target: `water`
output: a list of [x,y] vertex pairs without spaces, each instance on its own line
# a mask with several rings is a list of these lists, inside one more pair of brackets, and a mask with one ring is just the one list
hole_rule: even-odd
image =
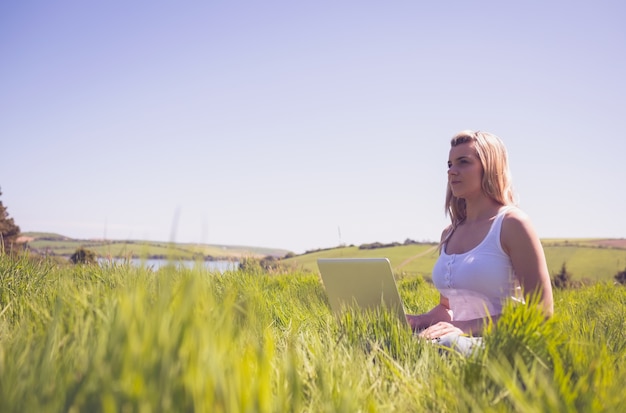
[[217,272],[224,273],[222,272],[237,270],[239,267],[239,262],[222,260],[216,261],[204,261],[182,260],[152,259],[141,259],[137,258],[127,259],[114,258],[110,259],[100,259],[97,261],[101,264],[109,263],[122,264],[129,263],[134,266],[152,269],[154,271],[155,271],[162,267],[169,265],[174,265],[179,268],[186,268],[190,269],[197,268],[200,266],[209,271]]

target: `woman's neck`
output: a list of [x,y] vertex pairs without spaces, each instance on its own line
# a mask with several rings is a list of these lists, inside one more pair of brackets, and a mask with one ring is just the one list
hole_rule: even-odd
[[502,205],[491,198],[484,196],[470,200],[466,199],[466,217],[464,221],[469,224],[481,222],[489,219],[496,215]]

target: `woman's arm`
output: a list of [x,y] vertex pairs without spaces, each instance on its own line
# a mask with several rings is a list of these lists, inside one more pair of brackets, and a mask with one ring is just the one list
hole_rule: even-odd
[[[407,315],[407,319],[414,332],[421,332],[434,325],[440,322],[444,322],[451,323],[453,314],[450,310],[449,302],[447,298],[440,294],[440,303],[432,309],[429,312],[417,315]],[[450,225],[443,230],[440,239],[440,248],[442,248],[447,239],[451,234],[454,228]]]
[[495,315],[497,316],[458,321],[440,321],[426,328],[420,332],[420,336],[431,339],[437,338],[445,335],[451,333],[475,335],[481,335],[486,325],[491,322],[496,323],[500,315]]
[[450,322],[452,321],[452,315],[449,308],[449,303],[447,298],[441,295],[440,296],[440,303],[432,309],[429,312],[417,315],[407,315],[407,319],[414,332],[419,332],[441,321]]
[[527,215],[518,209],[514,209],[507,213],[503,222],[501,237],[501,244],[511,260],[513,268],[522,288],[526,300],[536,295],[547,318],[553,315],[553,301],[551,281],[542,245]]

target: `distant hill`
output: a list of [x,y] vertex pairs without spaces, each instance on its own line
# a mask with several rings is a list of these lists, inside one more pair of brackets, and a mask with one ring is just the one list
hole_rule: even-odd
[[[557,274],[564,263],[574,280],[593,281],[611,281],[615,274],[626,269],[626,239],[546,239],[542,240],[549,270],[551,275]],[[438,257],[437,244],[427,243],[416,243],[407,245],[384,245],[380,248],[371,248],[371,244],[366,244],[367,248],[361,248],[357,246],[340,247],[315,251],[300,255],[292,256],[282,261],[286,264],[314,272],[318,271],[316,262],[318,258],[351,257],[388,257],[397,276],[410,275],[422,275],[425,279],[430,279],[433,266]]]
[[[377,243],[322,249],[296,255],[288,250],[247,246],[218,245],[132,240],[115,240],[77,239],[54,233],[28,232],[22,234],[21,239],[27,243],[30,250],[36,253],[55,256],[68,257],[81,247],[92,250],[101,257],[193,259],[214,260],[239,260],[243,258],[264,258],[269,256],[282,259],[283,263],[296,268],[317,272],[317,258],[326,257],[388,257],[398,276],[420,274],[428,280],[438,255],[436,243],[403,243],[381,244]],[[626,269],[626,239],[542,239],[551,276],[559,272],[564,263],[575,280],[611,280],[615,274]]]
[[283,257],[288,254],[288,250],[260,247],[204,244],[186,243],[177,243],[153,241],[133,240],[76,239],[55,233],[33,232],[26,232],[21,235],[20,240],[27,243],[29,249],[35,253],[48,255],[70,257],[80,246],[91,250],[101,257],[126,258],[163,258],[186,259],[225,260],[236,260],[247,257],[258,258],[270,256],[278,258]]

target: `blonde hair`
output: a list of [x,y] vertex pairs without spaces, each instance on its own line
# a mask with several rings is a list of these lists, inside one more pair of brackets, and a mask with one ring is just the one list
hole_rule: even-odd
[[[515,205],[514,193],[512,187],[506,148],[500,138],[487,132],[465,130],[454,136],[451,141],[451,147],[466,143],[473,142],[476,150],[476,154],[480,161],[483,169],[482,184],[482,190],[485,195],[502,205]],[[446,215],[450,216],[452,229],[466,219],[466,207],[465,200],[454,196],[448,184],[445,205]]]

